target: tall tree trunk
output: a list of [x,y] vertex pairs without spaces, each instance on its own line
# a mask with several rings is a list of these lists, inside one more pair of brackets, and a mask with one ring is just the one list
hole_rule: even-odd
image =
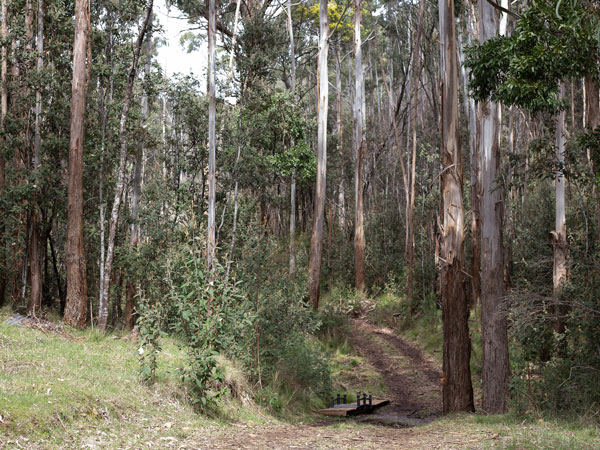
[[[565,179],[562,171],[565,159],[565,136],[564,138],[566,112],[563,110],[557,115],[556,136],[556,156],[559,169],[555,177],[555,229],[552,234],[554,251],[553,280],[554,295],[558,296],[563,284],[566,280],[567,276],[567,264],[568,250],[566,238],[566,216],[565,193]],[[560,99],[564,99],[565,91],[564,82],[560,83]]]
[[469,360],[470,360],[470,342],[468,326],[469,312],[463,277],[464,263],[464,234],[463,185],[458,113],[458,76],[454,11],[454,0],[439,0],[439,25],[441,44],[442,113],[442,165],[441,184],[443,225],[441,230],[442,258],[441,287],[444,341],[443,348],[443,369],[444,373],[443,392],[443,413],[457,411],[473,411],[474,407]]
[[354,138],[355,182],[355,219],[354,244],[355,289],[363,294],[366,288],[365,273],[365,244],[364,227],[363,182],[363,161],[366,150],[365,129],[365,114],[363,106],[364,80],[362,57],[361,22],[361,8],[362,0],[354,0],[355,9],[354,20],[355,78],[354,112],[355,130]]
[[[133,173],[133,181],[131,211],[130,246],[132,251],[136,252],[140,242],[139,206],[142,184],[142,168],[145,152],[145,142],[142,140],[137,150],[134,162]],[[128,331],[134,328],[136,321],[135,311],[137,303],[137,296],[139,289],[136,285],[135,281],[129,278],[126,285],[127,297],[125,311],[125,326]],[[146,56],[145,77],[149,78],[151,73],[152,39],[152,31],[150,28],[147,35],[145,52]],[[141,110],[141,114],[142,120],[145,124],[148,118],[149,104],[148,93],[145,89],[142,95]],[[152,23],[152,16],[149,22]]]
[[73,71],[70,128],[68,200],[68,214],[66,248],[67,296],[64,317],[64,321],[69,325],[77,327],[85,327],[88,308],[87,295],[86,264],[83,242],[83,155],[85,131],[85,120],[88,80],[86,65],[89,18],[89,5],[88,0],[75,0],[75,31],[73,51]]
[[[484,411],[491,413],[501,413],[506,411],[509,385],[509,361],[506,314],[502,306],[504,294],[504,252],[502,235],[504,210],[503,187],[496,182],[500,176],[499,133],[499,105],[492,102],[481,102],[480,107],[480,134],[479,147],[481,178],[481,204],[480,208],[481,228],[481,289],[482,319],[482,385],[483,393],[482,406]],[[496,36],[498,29],[497,10],[487,2],[479,2],[480,41],[484,42]]]
[[[289,272],[291,276],[295,271],[296,260],[295,241],[295,231],[296,219],[295,215],[296,203],[296,170],[294,169],[291,177],[290,186],[290,207],[289,230]],[[296,61],[292,18],[291,7],[291,0],[287,0],[287,23],[289,35],[290,78],[290,90],[293,96],[295,95],[296,79]],[[292,140],[292,146],[295,144]]]
[[[98,298],[100,305],[104,294],[105,255],[106,251],[105,240],[105,226],[106,206],[104,202],[104,161],[106,146],[106,136],[108,125],[109,106],[112,102],[113,90],[113,75],[111,70],[110,77],[108,99],[106,96],[106,90],[103,99],[103,112],[101,138],[101,147],[99,183],[99,217],[100,239],[99,281]],[[110,36],[108,41],[111,42]]]
[[[35,315],[41,311],[42,299],[42,268],[41,264],[42,238],[40,206],[33,202],[31,209],[31,231],[30,254],[30,285],[31,287],[28,305],[28,313]],[[36,189],[39,190],[41,181],[39,172],[41,161],[41,123],[42,103],[41,88],[39,85],[36,92],[34,147],[32,165]],[[39,75],[43,69],[43,51],[44,29],[44,11],[43,0],[38,0],[36,49],[38,54],[37,59],[37,69]]]
[[314,204],[313,225],[310,250],[308,282],[310,301],[314,308],[318,310],[319,300],[323,241],[323,227],[326,189],[327,137],[328,89],[328,71],[327,62],[329,29],[327,11],[327,0],[320,0],[320,23],[318,69],[318,123],[317,156],[317,168]]
[[117,184],[115,188],[115,194],[111,213],[105,265],[104,270],[104,277],[103,293],[99,303],[98,326],[100,330],[105,331],[108,323],[109,299],[114,248],[119,216],[119,210],[125,185],[126,177],[127,142],[126,127],[134,85],[137,73],[139,57],[146,32],[151,25],[151,21],[153,4],[153,0],[150,0],[147,5],[144,20],[140,29],[134,52],[132,63],[129,71],[126,90],[121,113],[119,133],[120,151]]
[[207,241],[207,261],[208,271],[213,272],[216,254],[216,238],[215,234],[216,208],[216,105],[215,79],[216,41],[216,0],[209,0],[208,25],[208,94],[209,100],[208,123],[208,218]]
[[414,223],[416,190],[415,190],[417,147],[417,112],[418,102],[417,98],[419,81],[421,74],[421,62],[420,58],[421,48],[421,40],[424,9],[424,0],[420,0],[419,14],[415,39],[413,49],[413,78],[410,101],[411,109],[412,135],[412,151],[410,177],[410,193],[407,222],[408,237],[407,242],[408,269],[407,286],[407,296],[411,303],[413,299],[415,252]]
[[[0,65],[0,129],[4,131],[5,121],[7,110],[7,41],[8,36],[7,19],[7,9],[6,0],[1,0],[1,9],[2,21],[0,31],[1,43],[0,56],[1,60]],[[0,265],[0,308],[4,304],[8,272],[7,274],[6,248],[4,240],[5,224],[1,220],[0,227]],[[4,152],[0,150],[0,195],[4,196],[4,191],[6,186],[5,173],[5,161]],[[0,208],[0,213],[5,218],[5,211]],[[4,144],[4,138],[2,138],[2,144]]]

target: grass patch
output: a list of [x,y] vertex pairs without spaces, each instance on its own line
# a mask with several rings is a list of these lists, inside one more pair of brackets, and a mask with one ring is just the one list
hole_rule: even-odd
[[80,448],[86,446],[104,446],[109,449],[118,446],[137,447],[142,440],[185,436],[186,432],[198,427],[215,426],[220,420],[207,418],[196,414],[187,400],[187,392],[173,369],[185,362],[185,354],[179,350],[174,340],[166,338],[161,343],[163,349],[158,356],[157,382],[150,386],[142,385],[138,376],[137,346],[127,335],[113,334],[105,335],[89,329],[84,331],[68,330],[72,338],[49,332],[6,324],[7,310],[0,314],[0,406],[0,448],[9,448],[35,441],[35,448]]
[[428,426],[433,431],[447,429],[452,429],[454,433],[460,433],[466,436],[479,436],[479,438],[469,439],[461,438],[466,448],[525,450],[552,449],[559,450],[584,449],[598,449],[600,444],[600,431],[596,423],[576,418],[563,419],[550,417],[537,419],[510,414],[502,415],[464,414],[455,414],[443,418]]

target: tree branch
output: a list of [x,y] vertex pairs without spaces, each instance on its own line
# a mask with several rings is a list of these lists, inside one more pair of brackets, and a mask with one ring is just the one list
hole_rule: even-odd
[[497,3],[492,0],[485,0],[496,9],[497,9],[517,19],[521,19],[521,16],[503,7]]

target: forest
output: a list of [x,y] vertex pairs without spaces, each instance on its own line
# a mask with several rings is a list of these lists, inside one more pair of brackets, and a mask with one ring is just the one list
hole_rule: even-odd
[[[356,448],[365,435],[378,435],[371,448],[600,448],[600,5],[595,0],[158,0],[1,0],[0,64],[0,448],[293,448]],[[369,421],[314,418],[337,394],[355,400],[362,392],[391,400],[391,406]],[[164,46],[182,46],[196,59],[199,72],[169,74],[159,56]],[[165,39],[164,16],[179,18],[178,43]],[[250,439],[232,427],[254,427]]]

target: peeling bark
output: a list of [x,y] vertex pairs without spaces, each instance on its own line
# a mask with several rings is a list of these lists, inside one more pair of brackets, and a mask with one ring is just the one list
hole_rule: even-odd
[[454,0],[439,0],[439,25],[441,44],[442,114],[441,120],[442,140],[442,164],[441,185],[442,202],[441,251],[442,256],[441,285],[443,328],[444,339],[443,350],[443,412],[474,411],[473,394],[470,370],[470,342],[468,326],[469,312],[463,277],[464,263],[464,246],[463,175],[459,134],[458,105],[458,77],[454,7]]

